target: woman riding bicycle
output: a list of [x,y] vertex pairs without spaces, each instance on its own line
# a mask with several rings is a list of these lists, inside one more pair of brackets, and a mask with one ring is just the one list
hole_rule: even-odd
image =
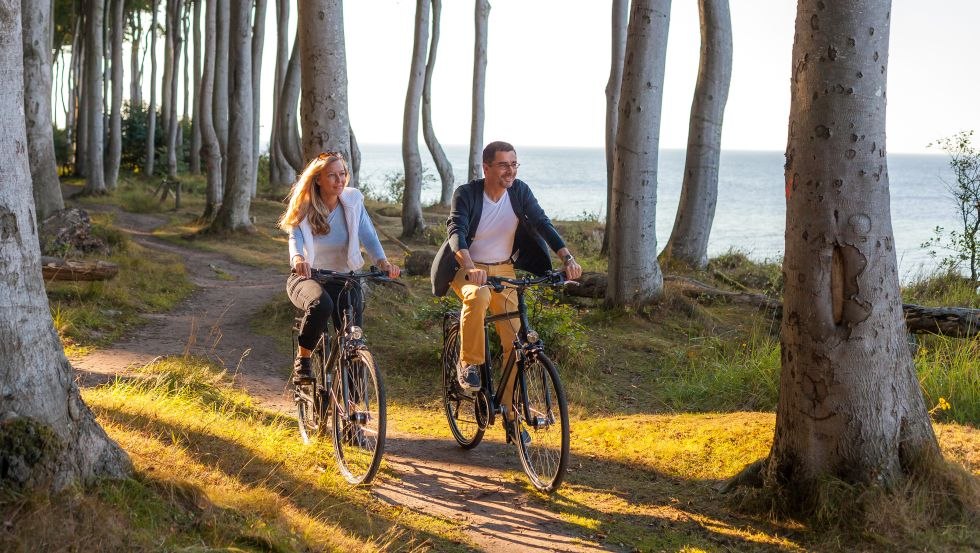
[[300,323],[297,357],[294,362],[293,382],[306,383],[313,380],[309,358],[320,336],[326,330],[328,318],[333,318],[335,328],[339,328],[341,313],[349,304],[353,309],[356,325],[362,326],[363,299],[358,293],[340,294],[344,283],[322,285],[311,278],[311,269],[326,269],[341,272],[355,271],[365,264],[361,251],[362,243],[373,264],[393,278],[398,278],[400,268],[388,261],[365,207],[362,193],[354,188],[347,188],[350,176],[346,162],[339,152],[323,152],[311,161],[291,188],[288,205],[277,224],[289,234],[289,252],[292,271],[287,280],[286,290],[290,301],[304,313]]

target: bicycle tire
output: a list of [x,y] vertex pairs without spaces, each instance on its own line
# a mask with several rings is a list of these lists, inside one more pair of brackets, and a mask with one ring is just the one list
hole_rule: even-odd
[[335,369],[331,393],[333,441],[336,462],[344,478],[350,483],[356,485],[365,485],[371,482],[379,470],[385,446],[386,436],[386,392],[383,378],[369,351],[360,348],[352,359],[342,359]]
[[295,385],[294,398],[297,409],[297,421],[301,438],[305,444],[309,445],[315,439],[324,434],[326,420],[329,415],[326,386],[323,380],[327,373],[325,369],[326,360],[324,352],[324,343],[322,340],[311,353],[311,369],[316,379],[313,383]]
[[[557,490],[564,477],[569,459],[570,432],[566,397],[555,365],[543,352],[534,353],[515,382],[515,416],[512,427],[520,460],[525,472],[536,489],[549,494]],[[528,434],[529,440],[525,441],[523,432]]]
[[459,361],[460,350],[459,329],[459,324],[457,320],[445,332],[442,361],[443,371],[443,404],[451,432],[454,438],[463,449],[471,449],[477,446],[483,439],[487,427],[479,425],[478,405],[474,398],[465,394],[458,385],[456,367]]

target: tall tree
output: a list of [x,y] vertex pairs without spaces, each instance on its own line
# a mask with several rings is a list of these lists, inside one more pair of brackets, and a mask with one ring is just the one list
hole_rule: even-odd
[[133,107],[142,105],[142,64],[140,60],[141,46],[144,33],[140,15],[141,15],[140,9],[130,9],[128,13],[128,26],[131,39],[130,62],[130,98],[129,105]]
[[156,100],[157,76],[156,47],[159,0],[151,0],[151,7],[150,50],[150,92],[147,110],[146,156],[144,169],[145,175],[152,178],[155,168],[156,146],[155,142],[156,122]]
[[252,181],[250,185],[251,197],[255,197],[257,190],[257,183],[260,139],[259,134],[260,129],[261,93],[262,56],[265,39],[265,28],[267,4],[267,0],[255,0],[255,8],[252,41],[251,45],[252,51],[252,69],[253,89],[252,93],[253,107],[253,135],[252,139],[253,149],[252,156],[253,164]]
[[173,101],[171,96],[172,82],[176,77],[175,64],[178,60],[174,53],[174,34],[175,28],[171,21],[171,15],[173,8],[174,0],[164,0],[164,46],[163,69],[161,88],[161,98],[160,113],[164,136],[169,137],[170,112]]
[[[220,147],[222,163],[222,171],[226,173],[228,158],[229,108],[229,27],[230,15],[229,0],[217,0],[216,11],[216,26],[215,59],[212,114],[213,123]],[[227,188],[227,175],[222,176],[222,182]]]
[[298,26],[296,36],[284,76],[279,106],[279,115],[276,124],[278,128],[280,150],[287,162],[292,168],[294,174],[301,172],[304,166],[302,148],[297,121],[300,95],[302,87],[302,74],[300,65],[300,42],[299,37],[302,26]]
[[473,180],[482,177],[482,156],[485,114],[485,103],[484,99],[486,80],[488,28],[489,14],[491,7],[488,0],[475,0],[475,28],[472,91],[472,102],[471,125],[469,152],[468,179]]
[[301,56],[300,64],[302,88],[300,115],[302,130],[302,154],[304,160],[309,160],[324,151],[337,151],[342,153],[346,159],[350,160],[350,131],[348,109],[348,84],[342,0],[311,0],[298,3],[298,39]]
[[431,97],[431,83],[435,65],[440,32],[441,10],[441,0],[431,0],[432,27],[428,57],[425,68],[425,74],[422,95],[422,121],[423,135],[427,146],[432,156],[440,177],[441,185],[440,204],[449,207],[454,187],[454,178],[452,166],[435,134],[432,122]]
[[74,175],[81,177],[87,176],[88,156],[88,118],[85,114],[87,103],[85,96],[86,91],[85,80],[86,67],[85,63],[86,51],[86,44],[84,28],[86,24],[86,5],[85,0],[81,0],[79,4],[79,12],[76,18],[76,33],[72,48],[73,67],[72,67],[74,87],[73,86],[75,121],[75,146]]
[[178,130],[179,126],[177,108],[177,97],[179,80],[180,56],[183,40],[181,34],[181,27],[180,23],[182,8],[182,0],[168,0],[168,33],[170,37],[171,53],[171,73],[169,83],[165,78],[165,83],[169,88],[169,93],[165,101],[169,100],[169,108],[164,112],[167,116],[167,171],[169,180],[176,179],[177,172],[178,150],[180,146],[178,142]]
[[228,93],[229,131],[227,149],[227,163],[225,171],[225,188],[223,201],[210,228],[219,232],[244,230],[249,231],[255,230],[248,215],[251,202],[250,186],[253,171],[252,152],[253,115],[252,110],[251,13],[251,0],[232,0],[230,4],[229,31],[229,67]]
[[274,186],[282,186],[287,185],[295,179],[295,173],[289,165],[283,154],[281,144],[281,135],[278,122],[281,116],[282,91],[289,58],[289,11],[290,2],[286,0],[276,0],[277,28],[276,51],[276,60],[273,93],[273,121],[270,136],[269,152],[270,162],[270,183]]
[[414,43],[404,110],[403,121],[402,153],[405,183],[402,206],[402,238],[420,236],[424,230],[425,226],[421,205],[422,166],[418,143],[420,106],[423,84],[428,36],[430,0],[416,0]]
[[201,170],[200,157],[200,151],[202,144],[202,137],[200,117],[200,109],[201,105],[198,99],[202,79],[201,52],[201,5],[204,0],[191,0],[193,4],[192,35],[193,57],[192,65],[193,69],[193,76],[192,87],[193,91],[191,129],[191,141],[189,157],[189,171],[193,174],[200,174]]
[[871,0],[857,4],[844,0],[801,0],[798,5],[791,82],[791,106],[785,168],[786,215],[785,286],[781,332],[782,365],[774,442],[762,469],[764,480],[797,507],[811,502],[820,482],[830,476],[854,484],[898,489],[912,469],[940,456],[906,340],[891,219],[886,150],[886,85],[891,1]]
[[[14,489],[45,488],[59,490],[78,482],[84,483],[107,477],[124,477],[131,468],[125,453],[109,439],[81,398],[71,366],[65,357],[51,318],[40,267],[40,249],[31,196],[31,176],[26,134],[21,9],[21,0],[0,0],[0,105],[0,159],[4,159],[0,179],[0,294],[0,323],[0,383],[3,411],[0,434],[20,437],[18,447],[0,449],[0,481]],[[46,37],[38,46],[48,48]]]
[[606,172],[607,177],[605,230],[601,250],[602,254],[608,254],[610,233],[614,222],[611,218],[611,207],[613,182],[615,142],[618,128],[618,114],[624,64],[629,13],[629,0],[613,0],[612,4],[611,25],[611,50],[610,71],[605,90],[606,99],[605,140]]
[[107,190],[103,169],[104,165],[104,133],[103,84],[103,42],[104,0],[88,0],[86,19],[85,93],[85,114],[87,122],[87,163],[88,171],[84,193],[98,195],[105,194]]
[[727,100],[732,70],[732,39],[731,20],[728,0],[699,0],[701,43],[699,72],[691,109],[685,167],[681,195],[672,231],[662,257],[665,263],[678,262],[691,267],[701,269],[707,266],[707,247],[717,201],[723,115]]
[[204,51],[204,63],[198,98],[202,144],[202,154],[205,163],[207,183],[205,209],[201,219],[208,221],[212,219],[222,201],[223,191],[223,180],[221,150],[214,127],[212,111],[215,73],[217,0],[208,0],[205,16]]
[[663,277],[658,263],[655,233],[659,137],[667,40],[669,26],[670,0],[633,0],[629,22],[616,142],[611,209],[612,220],[617,222],[611,227],[608,285],[606,305],[642,307],[660,297],[663,290]]
[[53,212],[65,208],[61,192],[54,148],[51,109],[52,75],[51,50],[48,46],[48,39],[52,22],[50,3],[22,0],[21,7],[23,40],[24,110],[26,118],[27,141],[34,202],[38,221],[42,220]]
[[122,56],[124,25],[124,0],[112,0],[111,52],[111,105],[108,138],[109,142],[105,168],[106,187],[110,190],[116,189],[120,167],[122,147],[122,133],[121,116],[123,88],[123,54]]

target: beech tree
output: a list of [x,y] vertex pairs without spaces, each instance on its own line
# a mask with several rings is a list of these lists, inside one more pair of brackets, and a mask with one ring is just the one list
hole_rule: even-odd
[[86,47],[84,88],[86,126],[87,160],[87,172],[84,193],[92,195],[101,195],[107,192],[104,174],[104,121],[103,98],[103,40],[104,0],[89,0],[86,16],[85,35]]
[[480,179],[482,175],[482,156],[485,114],[485,103],[484,99],[486,82],[487,50],[489,14],[491,7],[488,0],[475,0],[475,8],[474,12],[475,20],[474,57],[472,89],[472,104],[468,175],[468,180]]
[[229,116],[229,23],[230,11],[229,0],[216,0],[215,58],[213,92],[212,97],[212,118],[220,149],[223,175],[222,180],[223,185],[227,188],[227,179]]
[[610,231],[614,221],[611,218],[611,208],[615,142],[618,125],[619,100],[621,91],[629,12],[629,0],[613,0],[612,4],[611,25],[611,49],[610,72],[605,90],[606,102],[605,148],[607,181],[605,230],[601,250],[603,254],[608,254]]
[[691,109],[684,175],[681,194],[672,232],[662,255],[665,263],[677,262],[700,270],[708,265],[707,248],[718,196],[718,181],[723,117],[732,73],[732,33],[728,0],[699,0],[701,43],[699,72]]
[[[14,489],[40,489],[59,490],[78,482],[87,483],[99,478],[125,477],[131,469],[127,456],[103,431],[82,399],[52,322],[40,266],[40,249],[31,196],[31,178],[24,113],[24,72],[20,0],[0,0],[0,105],[0,159],[4,160],[0,180],[0,352],[0,441],[11,446],[0,448],[0,482]],[[48,48],[46,39],[40,47]]]
[[249,218],[253,165],[251,157],[253,125],[251,41],[251,0],[232,0],[230,4],[229,31],[229,58],[228,101],[229,127],[223,201],[211,226],[211,230],[222,232],[243,230],[250,231],[255,230]]
[[121,116],[123,88],[123,59],[122,55],[124,24],[124,0],[111,0],[112,27],[111,34],[111,107],[109,120],[108,147],[108,154],[106,158],[105,171],[106,187],[110,190],[116,189],[120,166],[122,147],[122,133]]
[[27,136],[26,144],[29,156],[33,196],[38,222],[52,213],[64,208],[54,148],[51,109],[52,73],[51,50],[48,46],[52,20],[51,3],[23,0],[21,4],[23,24],[23,91]]
[[192,106],[191,133],[191,140],[189,158],[189,172],[193,174],[200,174],[201,170],[200,157],[200,150],[203,142],[200,118],[201,101],[199,101],[200,87],[202,80],[201,37],[201,5],[204,0],[190,0],[193,4],[192,30],[191,34],[193,50],[193,80],[191,85],[194,91]]
[[217,0],[208,0],[205,14],[204,57],[202,76],[198,98],[202,144],[201,152],[205,163],[207,184],[205,209],[202,215],[203,220],[210,222],[222,201],[223,193],[223,181],[221,149],[214,126],[212,109],[215,72]]
[[774,441],[768,457],[760,466],[762,480],[795,510],[813,502],[820,483],[831,477],[852,484],[896,489],[916,467],[927,466],[940,455],[906,340],[891,219],[886,150],[886,72],[889,46],[890,0],[870,0],[857,4],[844,0],[800,0],[792,58],[791,105],[785,168],[786,216],[783,313],[780,338],[782,364]]
[[402,205],[402,238],[421,236],[425,226],[421,205],[422,167],[418,141],[419,127],[419,111],[422,94],[428,36],[430,0],[417,0],[414,35],[414,42],[403,119],[402,156],[404,167],[404,176],[405,182]]
[[253,164],[252,179],[250,186],[250,194],[254,198],[257,192],[257,181],[259,154],[260,131],[261,93],[262,58],[265,36],[265,28],[267,4],[267,0],[255,0],[253,31],[251,44],[252,54],[252,72],[253,88],[252,92],[253,110],[252,160]]
[[273,91],[273,116],[269,147],[270,167],[270,183],[274,186],[284,186],[293,182],[296,173],[288,163],[283,155],[281,144],[281,135],[278,122],[281,116],[282,90],[289,58],[289,34],[288,30],[290,1],[286,0],[276,0],[277,11],[276,60]]
[[279,113],[276,124],[278,128],[280,151],[295,174],[300,173],[304,166],[302,148],[297,120],[300,95],[302,87],[302,78],[300,66],[300,26],[298,26],[297,32],[284,76],[279,104]]
[[422,126],[424,139],[433,159],[440,177],[441,187],[440,204],[449,207],[451,200],[454,189],[454,177],[452,166],[435,134],[432,122],[431,91],[431,85],[435,64],[440,32],[441,8],[441,0],[431,0],[431,12],[432,26],[428,56],[425,68],[425,74],[422,95]]
[[178,133],[179,124],[177,110],[177,101],[179,66],[180,55],[183,42],[180,25],[180,17],[182,10],[182,0],[168,0],[168,17],[167,24],[171,50],[170,55],[170,77],[169,81],[165,78],[164,83],[169,92],[165,97],[164,103],[169,105],[164,112],[167,126],[167,173],[169,179],[173,180],[177,177]]
[[155,141],[156,119],[156,91],[157,67],[156,56],[157,24],[159,0],[152,0],[151,7],[150,48],[150,86],[149,103],[147,107],[146,157],[144,165],[144,173],[151,178],[155,169],[155,160],[156,146]]
[[614,158],[613,186],[610,213],[613,224],[610,230],[610,251],[606,305],[642,307],[659,298],[663,290],[663,277],[658,263],[655,231],[659,137],[667,40],[669,26],[670,0],[633,0],[629,20]]
[[350,161],[350,131],[348,109],[348,84],[342,0],[311,0],[298,3],[298,36],[302,90],[300,112],[302,131],[302,161],[308,161],[325,151],[339,151]]

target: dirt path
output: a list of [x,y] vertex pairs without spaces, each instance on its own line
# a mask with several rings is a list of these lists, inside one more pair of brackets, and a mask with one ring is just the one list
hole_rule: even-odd
[[[163,222],[155,216],[116,212],[116,225],[142,246],[179,255],[198,289],[171,312],[148,316],[149,322],[112,346],[72,360],[83,385],[93,385],[161,356],[190,353],[207,357],[223,365],[261,406],[290,415],[293,407],[286,381],[290,363],[278,350],[271,339],[252,333],[248,325],[254,313],[283,289],[283,271],[247,267],[216,254],[184,248],[152,237],[149,233]],[[503,445],[501,428],[489,429],[487,439],[476,450],[463,451],[449,438],[442,439],[412,434],[390,423],[384,470],[372,490],[380,500],[462,523],[469,538],[485,551],[541,552],[546,551],[600,551],[606,549],[574,532],[553,513],[535,506],[523,478],[511,477],[521,469],[513,446]]]

